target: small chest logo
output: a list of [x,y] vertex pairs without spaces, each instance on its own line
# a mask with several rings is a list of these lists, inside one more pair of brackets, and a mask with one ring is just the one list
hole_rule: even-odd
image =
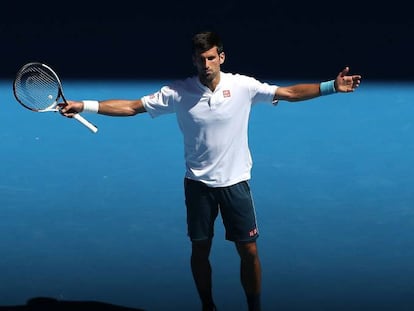
[[257,228],[255,228],[250,231],[249,232],[249,236],[252,237],[258,234],[258,232]]
[[223,90],[223,95],[226,99],[226,97],[231,97],[231,95],[230,90]]

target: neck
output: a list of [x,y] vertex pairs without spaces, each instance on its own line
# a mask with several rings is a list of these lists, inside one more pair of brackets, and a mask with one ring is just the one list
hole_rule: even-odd
[[209,79],[205,77],[199,76],[199,79],[201,83],[207,87],[212,91],[214,91],[219,83],[220,81],[220,73],[218,73],[213,79]]

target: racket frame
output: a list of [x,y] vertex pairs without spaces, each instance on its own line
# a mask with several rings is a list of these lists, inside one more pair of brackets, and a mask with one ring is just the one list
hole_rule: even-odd
[[[60,99],[67,105],[67,102],[63,92],[63,87],[61,81],[58,76],[56,72],[49,66],[43,63],[39,62],[30,62],[21,67],[16,76],[16,78],[13,83],[13,92],[16,99],[22,106],[32,111],[37,112],[59,112],[61,108],[58,108],[58,104]],[[51,105],[44,109],[36,109],[27,105],[21,100],[17,94],[16,85],[17,78],[20,74],[19,73],[25,69],[31,66],[40,66],[46,68],[53,76],[56,80],[58,88],[58,92],[56,97],[54,101]],[[98,130],[98,128],[83,117],[78,113],[77,113],[72,117],[81,123],[88,128],[91,132],[96,133]]]

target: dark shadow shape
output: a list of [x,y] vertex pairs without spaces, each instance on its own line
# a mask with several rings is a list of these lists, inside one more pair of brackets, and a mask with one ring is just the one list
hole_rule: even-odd
[[108,303],[101,302],[95,301],[70,301],[58,300],[53,298],[43,297],[37,297],[28,300],[26,305],[12,306],[0,306],[0,311],[145,311],[144,309],[140,309],[134,308],[124,307]]

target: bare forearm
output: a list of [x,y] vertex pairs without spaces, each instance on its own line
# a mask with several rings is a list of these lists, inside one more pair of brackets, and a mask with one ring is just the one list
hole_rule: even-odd
[[319,83],[308,83],[299,84],[283,87],[279,87],[276,91],[274,96],[274,100],[284,100],[288,101],[293,102],[311,99],[323,95],[327,95],[339,92],[344,93],[352,92],[359,87],[361,79],[361,75],[348,75],[349,71],[349,67],[345,67],[337,76],[335,80],[332,80]]

